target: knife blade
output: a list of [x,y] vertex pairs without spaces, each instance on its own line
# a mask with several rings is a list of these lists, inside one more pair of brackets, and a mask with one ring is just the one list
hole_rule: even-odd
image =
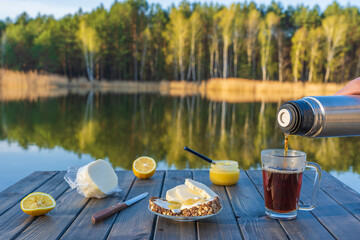
[[139,195],[124,202],[125,204],[129,206],[138,201],[139,201],[148,196],[148,194],[150,193],[146,192],[144,193],[143,193]]
[[139,195],[124,202],[120,203],[118,203],[112,206],[98,212],[92,215],[91,219],[93,224],[94,224],[99,221],[103,220],[112,215],[120,211],[137,202],[143,199],[148,196],[148,194],[150,193],[146,192]]

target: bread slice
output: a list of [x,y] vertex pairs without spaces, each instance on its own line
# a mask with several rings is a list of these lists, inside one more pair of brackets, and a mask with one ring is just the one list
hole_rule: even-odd
[[[166,203],[170,204],[171,203],[168,203],[166,199],[164,199],[156,197],[151,197],[149,200],[149,206],[151,210],[160,214],[172,216],[180,216],[189,217],[202,216],[214,214],[218,212],[222,207],[219,199],[217,195],[214,198],[204,203],[199,204],[190,208],[180,209],[182,210],[178,209],[173,210],[167,207],[166,207]],[[157,204],[157,202],[165,203],[165,204]],[[162,206],[159,205],[164,205]]]

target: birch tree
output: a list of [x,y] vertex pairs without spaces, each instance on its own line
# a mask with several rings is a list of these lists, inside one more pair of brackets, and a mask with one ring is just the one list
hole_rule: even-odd
[[285,66],[284,53],[284,33],[282,29],[281,28],[277,28],[276,33],[277,46],[278,56],[278,74],[279,82],[283,82],[283,74]]
[[79,27],[78,36],[82,44],[82,46],[86,68],[89,80],[92,82],[94,81],[94,71],[95,57],[98,52],[99,48],[99,42],[97,38],[97,35],[95,31],[92,27],[88,26],[84,19],[80,21]]
[[244,29],[245,17],[244,13],[241,8],[241,4],[236,4],[238,5],[235,5],[234,28],[233,35],[233,43],[234,59],[233,68],[234,66],[233,73],[233,77],[237,77],[238,60],[239,58],[241,49],[243,44],[243,40],[245,33]]
[[7,37],[6,32],[3,32],[2,36],[1,37],[0,53],[1,57],[1,67],[4,68],[5,64],[4,66],[5,54],[5,46],[7,41]]
[[260,47],[261,62],[262,76],[262,81],[267,80],[268,76],[267,71],[267,67],[270,55],[271,41],[275,31],[276,26],[279,24],[280,18],[279,16],[272,12],[269,12],[266,16],[266,18],[261,22],[260,27],[259,37]]
[[216,14],[215,18],[219,19],[218,23],[221,30],[221,33],[223,41],[223,78],[227,78],[228,76],[228,54],[229,46],[232,42],[233,30],[234,25],[233,23],[235,15],[235,6],[233,3],[230,8],[224,8]]
[[324,79],[325,83],[329,81],[330,75],[334,70],[336,66],[336,59],[338,55],[341,51],[344,46],[346,37],[346,32],[348,25],[345,16],[341,15],[332,15],[324,18],[322,22],[322,26],[324,31],[325,41],[326,66],[326,70]]
[[252,68],[252,75],[254,78],[255,74],[256,65],[255,56],[255,51],[256,41],[259,29],[260,21],[260,12],[256,9],[252,9],[248,14],[246,24],[246,35],[245,42],[246,42],[248,65],[253,67]]
[[295,33],[291,40],[292,42],[291,59],[292,63],[293,77],[295,82],[298,82],[299,78],[302,74],[301,74],[303,70],[303,63],[305,59],[305,44],[307,33],[307,31],[305,27],[301,27],[303,28],[298,29]]
[[210,37],[210,42],[211,40],[210,47],[210,74],[211,78],[215,78],[220,77],[221,73],[220,71],[219,60],[220,56],[219,51],[219,40],[220,36],[218,28],[216,19],[214,19],[212,23]]
[[147,52],[148,44],[149,40],[150,42],[151,35],[149,27],[147,27],[144,31],[142,35],[143,35],[144,40],[144,44],[142,54],[141,61],[140,72],[140,76],[141,80],[144,80],[146,76],[145,75],[144,70],[145,72],[145,64]]
[[191,76],[194,82],[196,79],[196,61],[195,57],[196,51],[196,43],[198,39],[201,27],[201,21],[200,14],[195,10],[192,14],[189,20],[189,25],[191,26],[190,49],[189,66],[187,76],[187,80],[191,80],[190,79]]
[[321,43],[324,36],[323,35],[323,31],[321,27],[316,27],[318,28],[311,28],[308,33],[307,42],[306,46],[309,52],[308,54],[309,58],[309,62],[308,63],[309,67],[308,82],[312,82],[316,76],[319,70],[322,57],[321,47]]
[[[172,8],[169,18],[171,19],[168,25],[168,32],[169,36],[168,36],[171,47],[175,56],[176,61],[180,74],[180,80],[185,80],[185,50],[188,33],[188,20],[185,15],[180,9]],[[177,68],[177,66],[174,67]]]

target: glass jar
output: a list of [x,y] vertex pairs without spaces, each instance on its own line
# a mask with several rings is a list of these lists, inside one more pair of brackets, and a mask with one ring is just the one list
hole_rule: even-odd
[[239,172],[240,174],[238,162],[230,160],[219,160],[221,161],[216,161],[216,164],[212,164],[209,173],[210,178],[211,182],[217,185],[233,185],[237,183],[239,179]]

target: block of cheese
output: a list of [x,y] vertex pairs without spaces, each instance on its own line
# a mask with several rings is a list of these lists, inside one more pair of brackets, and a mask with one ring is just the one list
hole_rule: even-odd
[[114,170],[109,163],[105,161],[100,159],[90,163],[80,168],[77,173],[76,179],[78,187],[85,197],[92,198],[90,197],[102,198],[111,193],[115,190],[118,185],[118,179],[116,174]]

